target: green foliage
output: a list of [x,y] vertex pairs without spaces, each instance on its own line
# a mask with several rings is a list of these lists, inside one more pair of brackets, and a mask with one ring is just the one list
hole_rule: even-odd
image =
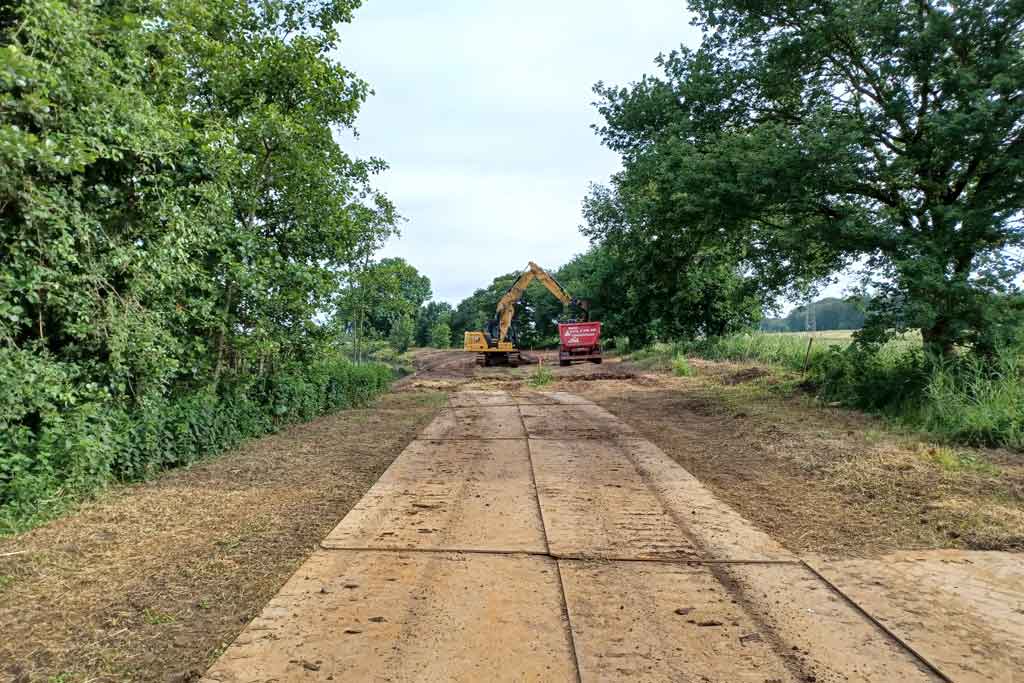
[[813,330],[856,330],[861,328],[865,322],[864,302],[843,300],[834,298],[825,298],[807,305],[799,306],[783,318],[761,320],[760,330],[767,332],[800,332],[808,330],[808,320],[813,320]]
[[[430,281],[402,258],[389,258],[376,262],[370,261],[368,255],[347,273],[347,285],[335,299],[333,326],[341,330],[349,349],[350,357],[358,361],[375,358],[375,342],[390,335],[398,320],[420,315],[421,304],[431,296]],[[402,338],[396,338],[404,347],[396,350],[403,354],[410,344]]]
[[677,355],[672,361],[672,366],[673,374],[679,377],[688,377],[695,374],[685,355]]
[[415,329],[413,320],[408,315],[401,315],[392,322],[389,334],[388,340],[390,344],[398,353],[405,353],[413,342]]
[[540,365],[531,373],[527,381],[532,386],[536,388],[542,387],[547,385],[554,381],[554,374],[547,366]]
[[431,284],[429,278],[420,274],[415,267],[400,258],[386,258],[377,262],[365,264],[352,273],[352,287],[343,294],[337,309],[337,314],[340,319],[349,324],[360,322],[369,334],[381,336],[389,334],[394,322],[401,317],[411,318],[417,315],[421,305],[431,297]]
[[442,349],[450,348],[452,344],[452,332],[448,323],[442,321],[436,323],[430,328],[429,343],[431,347]]
[[953,363],[939,364],[932,369],[925,393],[926,400],[920,408],[918,419],[931,431],[942,434],[953,440],[974,444],[995,444],[1024,449],[1024,356],[1003,351],[994,363],[984,363],[974,358],[965,358]]
[[348,21],[358,1],[233,0],[101,3],[26,0],[3,10],[0,57],[0,387],[0,506],[6,527],[40,515],[115,478],[129,478],[210,453],[287,420],[316,414],[331,402],[318,391],[356,400],[363,382],[345,385],[348,370],[325,370],[317,364],[337,347],[337,329],[319,322],[345,292],[346,277],[394,231],[394,207],[369,184],[384,163],[353,159],[337,145],[334,132],[351,127],[369,86],[333,60],[340,23]]
[[[36,395],[34,403],[24,403],[21,399],[33,397],[27,381],[14,396],[3,395],[1,423],[12,432],[0,442],[0,533],[10,532],[49,517],[63,508],[114,480],[124,481],[145,478],[163,469],[188,464],[291,423],[309,420],[317,415],[349,407],[365,405],[388,387],[393,373],[385,366],[376,364],[356,365],[338,358],[306,364],[294,363],[259,376],[239,377],[169,398],[153,396],[138,405],[117,404],[102,396],[77,392],[73,381],[62,387],[53,382],[47,396]],[[70,407],[62,399],[72,400]]]
[[579,265],[586,269],[581,277],[589,277],[589,286],[581,287],[595,292],[591,318],[607,324],[609,334],[625,334],[640,346],[655,340],[681,337],[722,335],[753,327],[759,322],[764,301],[769,295],[760,281],[745,274],[737,256],[722,243],[704,250],[696,250],[696,245],[669,234],[678,229],[675,218],[666,216],[664,226],[642,217],[620,197],[597,187],[585,203],[584,211],[589,224],[584,230],[596,243]]
[[640,363],[653,366],[664,365],[664,358],[686,353],[714,360],[757,361],[800,372],[806,367],[806,379],[823,400],[891,416],[908,424],[959,443],[1024,448],[1024,364],[1020,351],[1002,350],[991,360],[968,354],[946,360],[929,358],[919,342],[899,339],[874,349],[856,345],[813,345],[808,357],[807,336],[758,333],[658,345],[633,355]]
[[[448,348],[451,344],[451,322],[453,311],[451,305],[445,302],[430,301],[421,307],[417,313],[416,322],[416,335],[415,342],[418,347],[432,346],[438,348]],[[435,336],[435,332],[441,333],[440,325],[448,325],[448,336],[445,341],[439,336]]]
[[[827,4],[806,0],[778,1],[698,0],[690,5],[705,36],[698,50],[681,49],[657,60],[663,74],[644,78],[624,89],[597,84],[603,143],[622,156],[623,168],[606,188],[595,188],[585,206],[591,236],[614,251],[641,290],[663,295],[644,315],[662,323],[671,338],[676,320],[743,318],[748,300],[771,301],[859,261],[872,296],[865,341],[886,339],[895,331],[919,329],[930,353],[949,357],[956,346],[969,346],[989,355],[1019,332],[1024,302],[1014,281],[1022,268],[1024,185],[1024,102],[1018,85],[1024,81],[1024,3],[974,0],[966,3],[856,0]],[[697,315],[709,290],[719,297],[725,308]],[[651,306],[652,297],[644,294],[636,304]],[[705,337],[723,330],[704,329]]]
[[[387,339],[368,339],[362,344],[361,353],[362,363],[373,363],[385,365],[397,376],[406,376],[414,371],[411,358],[409,352],[400,352],[393,347]],[[352,359],[351,346],[342,351],[347,358]]]

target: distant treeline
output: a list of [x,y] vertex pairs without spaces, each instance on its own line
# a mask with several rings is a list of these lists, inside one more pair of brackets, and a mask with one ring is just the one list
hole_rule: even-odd
[[862,328],[865,320],[865,302],[827,297],[804,306],[797,307],[786,316],[781,318],[767,318],[761,321],[760,330],[768,332],[800,332],[810,330],[853,330]]

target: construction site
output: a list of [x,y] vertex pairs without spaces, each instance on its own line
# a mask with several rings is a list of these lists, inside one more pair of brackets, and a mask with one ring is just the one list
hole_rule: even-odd
[[[370,435],[402,431],[379,447],[378,472],[357,476],[364,489],[351,491],[353,470],[331,452],[346,490],[302,483],[319,464],[336,419],[345,419],[350,440],[361,431],[349,418],[327,418],[288,432],[158,484],[169,496],[141,489],[30,534],[18,547],[46,553],[36,572],[9,591],[7,654],[40,637],[53,648],[49,656],[79,658],[83,653],[54,646],[95,625],[87,611],[126,615],[151,599],[149,624],[93,645],[93,656],[127,657],[120,664],[140,673],[172,670],[174,680],[245,681],[378,680],[1013,681],[1024,666],[1024,573],[1014,553],[938,548],[916,519],[894,522],[894,500],[876,507],[785,468],[779,452],[794,448],[819,448],[818,459],[839,458],[832,434],[866,430],[863,416],[826,409],[789,422],[720,402],[699,385],[613,359],[559,368],[556,352],[533,353],[531,367],[482,368],[463,350],[416,353],[417,368],[379,408],[361,412]],[[748,368],[707,364],[708,381],[737,389],[758,378]],[[98,543],[118,549],[102,578],[73,568]],[[538,363],[552,364],[555,381],[539,390],[528,382]],[[289,532],[304,539],[276,569],[270,564]],[[175,550],[132,567],[131,555],[150,555],[156,547]],[[176,665],[213,655],[209,671]],[[207,544],[220,549],[221,559],[209,566]],[[46,612],[55,621],[47,634],[37,627]],[[275,477],[288,468],[300,489]],[[190,491],[190,513],[174,492]],[[277,493],[259,494],[261,479]],[[57,586],[75,591],[69,604]],[[133,511],[140,497],[150,509]]]
[[0,12],[0,683],[650,682],[695,683],[1024,683],[1024,0],[761,0],[526,0],[518,3],[253,0],[17,1]]

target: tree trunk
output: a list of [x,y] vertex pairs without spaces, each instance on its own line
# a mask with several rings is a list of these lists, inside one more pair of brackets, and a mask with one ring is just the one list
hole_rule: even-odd
[[217,359],[214,372],[214,380],[218,381],[221,374],[225,350],[226,339],[230,324],[228,317],[231,305],[233,285],[229,284],[226,290],[225,304],[222,316],[221,327],[218,334],[217,344]]
[[955,350],[948,319],[939,316],[930,327],[924,327],[920,330],[925,351],[934,356],[944,359],[952,357]]

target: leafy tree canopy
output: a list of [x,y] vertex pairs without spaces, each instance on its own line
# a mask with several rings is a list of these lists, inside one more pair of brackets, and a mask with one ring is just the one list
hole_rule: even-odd
[[159,393],[177,383],[202,384],[229,368],[271,359],[309,357],[324,334],[315,317],[333,298],[354,255],[378,243],[394,229],[394,208],[368,184],[382,162],[353,160],[334,141],[334,130],[352,125],[368,86],[331,58],[339,22],[347,21],[357,3],[341,0],[313,3],[277,0],[253,4],[235,0],[93,3],[29,0],[4,11],[0,162],[0,340],[5,352],[67,365],[70,372],[117,396],[139,397],[150,389]]
[[452,346],[452,334],[450,325],[446,322],[441,321],[434,324],[430,329],[430,335],[429,344],[431,347],[444,349]]
[[416,268],[401,258],[385,258],[378,261],[358,265],[348,272],[348,286],[337,299],[336,316],[346,327],[362,326],[366,333],[379,337],[388,335],[395,321],[402,317],[414,318],[422,304],[431,297],[431,285],[428,277],[420,274]]
[[392,321],[389,333],[388,340],[392,347],[400,353],[406,352],[412,344],[414,337],[414,323],[411,317],[406,314],[402,314]]
[[112,473],[135,475],[169,463],[190,449],[194,456],[271,426],[267,419],[310,415],[310,406],[336,407],[383,386],[384,377],[327,361],[333,329],[322,320],[345,285],[352,264],[363,262],[395,229],[395,209],[370,183],[384,163],[353,158],[338,145],[334,134],[352,126],[369,86],[335,60],[339,25],[349,20],[358,0],[190,0],[81,2],[77,0],[26,0],[0,5],[0,387],[0,511],[11,501],[27,506],[107,480]]
[[719,289],[727,301],[770,300],[857,261],[865,263],[865,283],[873,292],[868,326],[878,337],[893,329],[919,328],[929,349],[947,355],[958,343],[988,350],[1018,329],[1019,297],[1007,296],[1021,267],[1024,170],[1024,4],[1016,0],[952,2],[777,0],[697,0],[692,5],[705,36],[699,50],[681,49],[657,60],[663,74],[620,88],[597,84],[603,143],[622,155],[624,168],[606,188],[595,188],[587,202],[588,233],[619,253],[631,273],[670,300],[678,299],[678,316],[707,289]]
[[783,318],[762,319],[761,330],[773,332],[797,332],[810,330],[857,330],[863,326],[865,318],[864,312],[865,302],[839,299],[828,297],[796,308]]
[[[452,315],[451,325],[453,338],[457,344],[461,344],[464,332],[484,329],[486,322],[495,318],[496,304],[520,275],[522,271],[515,271],[495,278],[489,286],[478,290],[458,304]],[[538,326],[537,312],[539,304],[544,298],[554,298],[539,282],[534,281],[527,288],[517,306],[513,321],[519,336],[520,345],[525,349],[542,343],[543,326]]]
[[[425,304],[419,309],[416,320],[416,345],[421,346],[431,346],[439,348],[446,348],[451,345],[451,331],[450,327],[453,311],[452,306],[446,302],[430,301]],[[443,346],[439,344],[441,331],[439,326],[447,326],[448,332],[448,339]]]

